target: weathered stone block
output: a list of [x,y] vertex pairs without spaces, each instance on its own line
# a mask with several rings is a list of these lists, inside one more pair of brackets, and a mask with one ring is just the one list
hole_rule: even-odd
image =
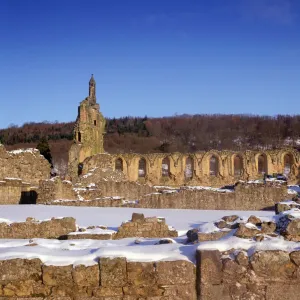
[[260,226],[262,222],[260,218],[253,215],[252,215],[248,218],[247,223],[251,223],[257,226]]
[[0,283],[2,284],[16,281],[33,280],[37,281],[41,279],[42,271],[42,264],[40,259],[12,259],[0,261]]
[[240,265],[236,262],[229,258],[224,260],[223,261],[223,282],[240,282],[243,278],[247,270],[245,267]]
[[45,297],[49,295],[51,291],[49,287],[43,285],[41,281],[27,280],[26,281],[22,281],[14,282],[6,284],[3,288],[3,295],[9,297],[15,296],[22,297],[28,297],[36,295]]
[[171,298],[169,299],[191,300],[195,300],[197,299],[196,292],[196,288],[194,283],[186,285],[179,285],[163,286],[164,290],[163,296],[167,296]]
[[231,296],[230,298],[229,290],[228,286],[220,284],[221,285],[216,285],[210,284],[206,283],[208,284],[201,284],[200,289],[200,295],[199,299],[208,300],[232,300]]
[[223,277],[222,266],[221,255],[220,251],[216,250],[197,250],[196,254],[197,264],[197,269],[198,267],[197,274],[197,284],[199,287],[201,283],[206,283],[215,285],[217,284],[221,284]]
[[198,232],[198,240],[199,242],[204,241],[213,241],[218,240],[223,237],[227,235],[230,231],[218,231],[214,232],[206,233]]
[[73,265],[63,266],[51,266],[43,265],[42,269],[43,271],[43,282],[45,285],[52,286],[59,286],[63,284],[63,285],[67,286],[72,285],[74,284],[72,276]]
[[123,292],[122,287],[97,287],[99,288],[94,288],[92,292],[93,296],[98,297],[121,297],[123,296]]
[[240,223],[238,228],[235,234],[234,235],[241,238],[252,238],[257,234],[261,233],[261,231],[254,227],[249,227],[244,224]]
[[131,217],[131,222],[142,222],[146,219],[145,218],[144,214],[134,213],[133,213]]
[[100,278],[101,286],[106,287],[122,287],[126,285],[127,281],[126,262],[126,258],[121,257],[115,258],[111,258],[101,257],[99,261],[100,269]]
[[292,285],[279,283],[275,283],[267,286],[266,291],[266,300],[297,300],[299,299],[300,291],[300,286],[296,284],[290,284]]
[[247,267],[249,263],[249,258],[247,254],[245,252],[241,251],[237,254],[236,258],[235,258],[237,263],[242,266]]
[[156,270],[158,275],[157,284],[162,285],[170,285],[185,284],[189,284],[195,282],[196,274],[196,270],[194,264],[190,262],[182,260],[176,261],[160,261],[156,263]]
[[300,251],[294,251],[290,253],[290,259],[298,266],[300,266]]
[[79,265],[73,268],[72,273],[73,279],[75,284],[79,286],[99,286],[100,282],[100,278],[99,265],[97,264],[98,265],[89,266]]
[[143,297],[149,297],[158,296],[162,296],[164,291],[164,288],[157,285],[153,286],[127,286],[123,287],[123,292],[125,296],[128,295]]
[[274,232],[276,229],[276,223],[274,222],[262,222],[261,226],[261,230],[262,232],[267,234],[271,233],[275,233]]
[[127,271],[128,283],[129,285],[142,286],[146,286],[153,285],[156,283],[157,277],[156,267],[156,263],[148,262],[127,262]]
[[277,279],[282,278],[280,279],[284,280],[288,278],[293,278],[296,270],[296,266],[291,261],[288,252],[278,250],[270,251],[260,251],[256,252],[252,255],[250,259],[252,268],[257,275],[258,276]]

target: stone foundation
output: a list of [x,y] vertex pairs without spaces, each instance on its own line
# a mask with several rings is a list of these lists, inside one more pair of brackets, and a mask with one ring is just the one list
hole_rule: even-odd
[[53,219],[46,221],[39,222],[32,218],[27,218],[26,222],[18,222],[9,224],[5,223],[0,223],[0,239],[20,239],[43,238],[59,238],[68,234],[72,232],[76,231],[76,222],[74,218],[67,217],[60,219]]
[[23,299],[84,300],[90,299],[97,300],[139,300],[143,299],[164,300],[196,300],[196,291],[195,284],[196,280],[195,267],[191,262],[185,261],[131,262],[127,261],[126,258],[110,258],[100,257],[98,264],[90,266],[78,265],[80,266],[49,266],[43,265],[39,259],[28,260],[24,259],[16,259],[0,261],[0,299]]

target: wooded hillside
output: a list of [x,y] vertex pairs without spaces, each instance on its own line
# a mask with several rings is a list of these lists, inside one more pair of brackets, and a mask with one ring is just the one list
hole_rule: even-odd
[[[300,115],[292,116],[279,115],[275,117],[244,115],[181,115],[171,117],[157,118],[125,117],[117,119],[107,119],[105,141],[105,150],[110,153],[129,152],[147,153],[152,152],[193,152],[201,150],[218,149],[218,150],[227,149],[235,150],[256,149],[276,148],[288,145],[298,147],[300,135]],[[22,147],[35,147],[41,137],[45,136],[49,139],[53,160],[66,160],[68,151],[73,139],[72,133],[74,122],[66,123],[56,123],[44,122],[42,123],[27,123],[20,127],[13,125],[6,129],[0,129],[0,141],[9,149],[14,149]]]

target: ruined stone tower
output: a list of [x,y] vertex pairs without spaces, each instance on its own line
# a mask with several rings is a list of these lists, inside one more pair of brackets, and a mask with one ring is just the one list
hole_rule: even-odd
[[96,99],[96,83],[94,78],[92,74],[89,84],[89,96],[83,100],[80,104],[78,108],[78,114],[74,128],[74,143],[71,147],[69,153],[69,175],[74,178],[78,172],[78,165],[84,161],[87,157],[104,152],[103,142],[103,138],[105,131],[105,119],[100,111],[100,107]]

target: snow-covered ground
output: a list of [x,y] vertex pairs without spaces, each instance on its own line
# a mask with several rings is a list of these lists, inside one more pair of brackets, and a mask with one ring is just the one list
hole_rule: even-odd
[[109,228],[117,228],[124,221],[130,220],[133,212],[142,213],[147,217],[164,217],[167,224],[174,227],[179,233],[181,235],[185,234],[189,229],[198,227],[203,223],[217,220],[226,215],[231,215],[235,214],[247,217],[253,214],[261,216],[270,216],[274,215],[274,212],[266,211],[261,211],[257,212],[253,211],[244,211],[200,210],[174,209],[150,209],[128,208],[117,208],[107,207],[103,208],[99,207],[79,207],[40,205],[0,205],[0,218],[18,222],[25,221],[27,217],[32,217],[39,220],[50,219],[53,217],[74,217],[79,227],[103,225]]
[[52,265],[84,264],[89,265],[96,264],[99,257],[104,256],[114,257],[123,256],[132,261],[186,260],[195,262],[195,252],[197,248],[204,249],[217,249],[224,251],[232,248],[245,249],[249,254],[257,250],[276,249],[291,251],[300,247],[298,243],[285,241],[283,237],[267,238],[259,243],[249,239],[243,239],[233,236],[233,231],[219,241],[203,242],[196,244],[185,244],[187,229],[199,228],[203,231],[219,230],[214,226],[213,222],[227,215],[237,214],[245,221],[251,215],[261,216],[263,220],[276,218],[274,212],[232,211],[221,211],[157,209],[110,208],[80,207],[47,206],[39,205],[27,205],[13,206],[5,205],[0,207],[0,219],[12,221],[24,221],[28,217],[33,217],[40,220],[56,217],[72,216],[77,219],[77,224],[82,227],[105,225],[110,229],[116,229],[123,221],[131,219],[132,212],[144,213],[145,217],[156,216],[165,217],[167,224],[172,226],[179,231],[179,237],[174,239],[172,244],[157,244],[160,239],[129,238],[118,240],[70,240],[62,241],[58,240],[34,239],[30,240],[20,239],[0,239],[0,260],[14,258],[40,258],[45,264]]

